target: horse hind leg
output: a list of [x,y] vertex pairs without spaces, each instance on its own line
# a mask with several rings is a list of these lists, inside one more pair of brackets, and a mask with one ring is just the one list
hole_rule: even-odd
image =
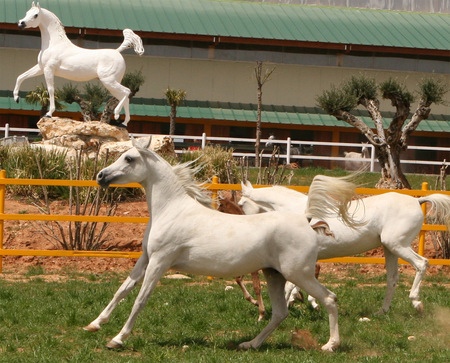
[[264,269],[263,272],[266,278],[270,300],[272,304],[272,316],[270,321],[266,327],[252,340],[247,342],[241,343],[238,348],[239,350],[258,349],[261,345],[267,338],[281,323],[288,315],[288,308],[287,308],[284,296],[284,287],[287,280],[278,271],[271,269]]
[[403,247],[401,246],[395,249],[390,248],[391,253],[395,254],[409,263],[415,268],[416,272],[412,287],[411,288],[409,297],[411,300],[414,307],[419,313],[423,313],[423,304],[420,300],[420,286],[426,272],[429,263],[427,259],[421,256],[409,247]]
[[398,257],[390,252],[388,248],[384,247],[384,251],[386,263],[386,276],[387,280],[386,293],[381,309],[376,314],[382,314],[388,312],[396,289],[399,277],[398,270]]
[[120,101],[114,110],[114,116],[115,120],[118,120],[120,116],[120,112],[123,107],[125,108],[125,118],[123,124],[126,126],[130,119],[129,106],[129,96],[131,92],[128,88],[122,85],[116,80],[100,79],[103,84],[114,97]]

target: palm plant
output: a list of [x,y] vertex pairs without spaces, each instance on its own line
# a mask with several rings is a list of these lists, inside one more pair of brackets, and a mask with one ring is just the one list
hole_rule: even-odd
[[[40,115],[42,118],[48,112],[50,101],[49,94],[47,88],[42,84],[38,86],[33,90],[27,93],[25,97],[25,101],[29,104],[37,104],[41,106]],[[56,110],[60,110],[66,107],[59,102],[60,97],[60,93],[57,89],[55,92],[55,104]]]
[[185,100],[186,96],[186,92],[183,90],[176,90],[168,88],[164,93],[168,103],[171,108],[170,115],[170,129],[169,133],[170,135],[174,135],[175,134],[176,112],[177,107]]

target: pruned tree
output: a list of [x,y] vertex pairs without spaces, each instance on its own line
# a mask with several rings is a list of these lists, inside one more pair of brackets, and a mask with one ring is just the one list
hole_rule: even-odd
[[[27,93],[25,97],[25,101],[29,104],[37,104],[41,106],[40,115],[41,117],[45,116],[49,109],[49,105],[50,101],[49,94],[47,89],[42,83],[41,86],[38,86],[33,90]],[[55,90],[55,104],[56,110],[61,110],[66,107],[59,102],[60,98],[60,92]]]
[[185,100],[186,96],[186,92],[183,90],[176,90],[169,88],[164,92],[164,96],[166,97],[167,102],[171,109],[170,110],[170,129],[169,134],[174,136],[175,132],[176,119],[177,107]]
[[262,89],[264,85],[270,78],[275,69],[275,67],[269,70],[269,69],[264,70],[263,63],[262,61],[257,61],[254,71],[257,84],[257,114],[256,131],[255,154],[255,166],[259,168],[261,163],[260,158],[260,148],[261,132],[262,98]]
[[[450,88],[443,80],[430,78],[422,79],[418,86],[418,101],[417,106],[408,122],[414,97],[400,82],[392,78],[379,84],[373,79],[361,76],[353,76],[338,88],[334,86],[317,97],[317,104],[329,114],[357,128],[375,148],[375,153],[381,167],[381,177],[375,187],[380,188],[400,189],[405,188],[410,189],[410,185],[401,168],[400,161],[400,154],[407,149],[407,143],[409,135],[414,132],[421,121],[429,117],[432,103],[438,104],[444,102],[444,96]],[[378,98],[379,92],[382,98],[390,100],[396,111],[386,130],[384,126],[384,120],[380,110],[380,102]],[[366,123],[360,118],[351,113],[359,105],[366,108],[373,122],[373,126]]]
[[105,103],[109,97],[108,91],[103,87],[101,85],[88,83],[84,87],[84,92],[80,92],[77,87],[69,83],[64,85],[60,93],[61,100],[70,104],[75,102],[80,106],[82,115],[84,121],[92,121],[100,119],[100,109]]
[[[125,74],[122,80],[122,85],[130,89],[129,99],[131,99],[139,92],[140,88],[145,82],[145,78],[140,70],[133,72],[129,72]],[[114,110],[119,103],[118,99],[114,97],[110,97],[106,104],[102,114],[100,121],[106,123],[113,123],[112,118],[114,114]]]

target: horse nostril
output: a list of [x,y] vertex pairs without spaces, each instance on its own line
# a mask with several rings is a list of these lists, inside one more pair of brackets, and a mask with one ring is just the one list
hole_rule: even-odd
[[25,22],[23,21],[19,21],[18,24],[19,29],[20,28],[24,28],[25,26]]
[[103,177],[103,173],[101,172],[99,172],[97,176],[97,179],[101,179]]

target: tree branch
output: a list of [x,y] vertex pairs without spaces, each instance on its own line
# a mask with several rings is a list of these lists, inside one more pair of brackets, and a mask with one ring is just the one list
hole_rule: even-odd
[[373,145],[380,146],[383,144],[383,140],[382,140],[373,132],[371,128],[364,123],[361,119],[346,111],[339,110],[332,114],[339,120],[344,121],[351,125],[355,127],[362,132]]

